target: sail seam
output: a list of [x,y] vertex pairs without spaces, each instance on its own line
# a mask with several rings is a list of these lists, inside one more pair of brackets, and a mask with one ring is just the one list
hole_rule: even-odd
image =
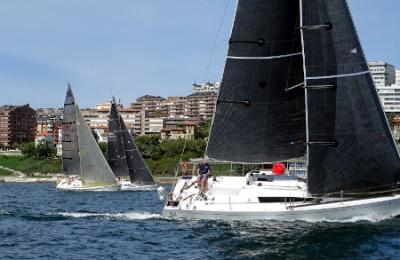
[[247,60],[268,60],[284,58],[289,57],[298,56],[303,54],[300,51],[299,53],[295,53],[280,55],[273,56],[259,57],[249,57],[231,56],[227,56],[228,59]]
[[368,69],[367,71],[357,72],[356,73],[340,74],[335,75],[319,76],[307,77],[307,80],[326,79],[337,78],[349,77],[362,75],[370,73],[370,72]]

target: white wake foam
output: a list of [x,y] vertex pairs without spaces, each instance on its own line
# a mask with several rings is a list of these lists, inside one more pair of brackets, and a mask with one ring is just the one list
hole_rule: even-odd
[[0,210],[0,215],[10,215],[10,213],[4,210]]
[[90,213],[70,212],[61,212],[55,214],[63,216],[65,217],[80,218],[100,217],[99,218],[111,219],[132,220],[138,220],[155,219],[159,219],[163,217],[159,214],[150,213],[146,212],[137,212],[115,213]]
[[400,210],[399,212],[395,214],[385,215],[375,215],[355,216],[350,218],[338,220],[332,219],[321,219],[317,220],[313,219],[301,219],[301,221],[315,223],[327,222],[332,223],[349,223],[366,222],[370,222],[374,223],[383,221],[394,218],[397,216],[400,216]]

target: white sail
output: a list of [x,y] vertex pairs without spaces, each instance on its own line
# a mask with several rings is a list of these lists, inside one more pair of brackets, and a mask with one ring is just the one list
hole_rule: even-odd
[[117,184],[115,177],[112,171],[100,149],[91,131],[87,125],[79,109],[78,105],[75,105],[78,140],[82,178],[84,182],[84,186],[97,186],[104,185]]

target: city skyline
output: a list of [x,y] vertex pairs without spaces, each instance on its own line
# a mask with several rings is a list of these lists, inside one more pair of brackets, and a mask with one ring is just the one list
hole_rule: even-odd
[[[207,81],[220,81],[235,7],[236,1],[214,1],[210,0],[196,1],[120,1],[116,2],[72,1],[65,3],[43,0],[33,3],[14,1],[2,4],[0,28],[5,38],[0,45],[0,82],[3,91],[0,97],[0,104],[14,104],[19,105],[30,103],[32,107],[62,107],[66,88],[66,80],[71,82],[78,103],[84,108],[110,99],[111,95],[115,95],[126,106],[137,98],[146,94],[163,96],[190,95],[192,83]],[[397,51],[400,38],[395,32],[400,19],[395,12],[400,9],[400,3],[395,0],[385,0],[378,5],[373,0],[350,0],[349,4],[368,60],[383,60],[398,67],[400,63],[400,56]],[[220,23],[224,13],[225,15],[209,72],[205,73]]]

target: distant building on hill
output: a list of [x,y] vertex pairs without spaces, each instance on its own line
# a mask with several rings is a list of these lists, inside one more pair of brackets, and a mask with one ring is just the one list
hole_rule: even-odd
[[370,61],[372,62],[368,62],[368,63],[373,80],[374,80],[375,86],[379,87],[382,86],[388,86],[392,85],[396,83],[396,75],[395,66],[392,65],[383,61]]
[[20,143],[30,142],[35,140],[36,132],[36,111],[28,105],[18,106],[8,105],[0,107],[0,147],[3,149],[17,148]]
[[396,69],[396,85],[399,86],[400,86],[400,69]]
[[40,115],[42,116],[37,116],[37,126],[35,143],[39,143],[41,141],[46,141],[55,145],[59,143],[62,129],[62,117],[60,116],[46,116]]
[[192,89],[192,93],[196,93],[211,92],[218,93],[220,89],[220,83],[218,82],[213,83],[209,82],[200,84],[194,83]]
[[185,114],[186,118],[194,118],[199,119],[200,122],[211,121],[213,116],[217,100],[218,94],[214,92],[200,92],[192,94],[187,97],[187,102]]
[[370,71],[378,93],[381,102],[384,110],[387,113],[400,113],[400,71],[395,69],[395,66],[383,61],[372,61],[368,62]]

